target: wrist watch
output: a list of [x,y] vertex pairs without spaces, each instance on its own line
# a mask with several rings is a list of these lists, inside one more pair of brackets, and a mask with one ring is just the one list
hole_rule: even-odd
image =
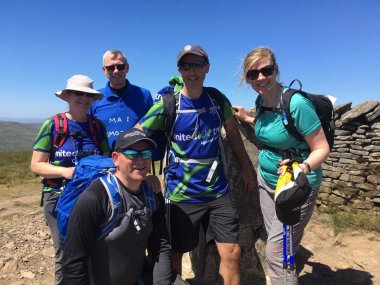
[[310,165],[307,161],[303,161],[302,164],[303,164],[307,167],[308,171],[309,174],[311,171],[311,166]]

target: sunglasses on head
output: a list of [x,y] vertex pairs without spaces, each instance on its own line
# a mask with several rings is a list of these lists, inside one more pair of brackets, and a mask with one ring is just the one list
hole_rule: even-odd
[[268,65],[260,69],[253,69],[248,71],[246,77],[247,78],[251,80],[256,80],[259,76],[260,72],[263,76],[270,76],[274,73],[275,69],[275,65],[271,64],[272,65]]
[[73,94],[79,97],[85,96],[89,98],[94,98],[96,94],[92,93],[88,93],[80,91],[72,91]]
[[128,158],[132,160],[136,159],[139,155],[143,160],[151,159],[152,157],[152,150],[148,149],[149,150],[136,150],[128,149],[120,152]]
[[178,66],[180,70],[185,71],[189,71],[191,69],[195,70],[199,70],[205,67],[207,63],[206,61],[194,61],[196,62],[188,63],[180,63]]
[[124,64],[115,64],[117,65],[113,65],[105,66],[105,69],[110,72],[113,72],[115,69],[116,67],[118,71],[121,71],[125,69],[126,65]]

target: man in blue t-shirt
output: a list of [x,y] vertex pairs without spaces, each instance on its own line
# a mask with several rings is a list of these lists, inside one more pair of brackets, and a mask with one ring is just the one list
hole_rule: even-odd
[[[220,94],[224,102],[223,106],[214,101],[203,84],[210,67],[208,56],[201,46],[193,46],[187,45],[179,53],[177,59],[178,70],[183,80],[183,85],[178,94],[177,114],[172,134],[169,138],[168,164],[165,170],[165,195],[170,201],[170,225],[173,267],[180,275],[182,270],[181,263],[183,254],[195,248],[198,244],[200,225],[204,226],[207,240],[215,240],[221,259],[219,272],[225,284],[232,285],[240,284],[240,250],[238,232],[238,218],[233,199],[229,194],[229,182],[224,172],[223,161],[223,151],[220,146],[221,127],[224,127],[228,141],[241,166],[241,170],[237,182],[242,182],[245,190],[252,189],[255,185],[255,180],[249,166],[248,157],[243,144],[234,118],[234,114],[230,103],[224,95]],[[137,126],[152,134],[165,130],[165,119],[163,103],[162,99],[157,101],[144,117],[140,121]]]
[[115,142],[120,133],[133,127],[138,121],[150,108],[153,104],[153,100],[150,91],[141,87],[133,85],[125,78],[129,70],[129,65],[125,56],[120,50],[110,50],[105,52],[103,59],[103,71],[109,80],[104,89],[97,90],[104,95],[103,99],[95,102],[90,109],[89,113],[102,121],[106,127],[109,145],[112,151],[114,148]]

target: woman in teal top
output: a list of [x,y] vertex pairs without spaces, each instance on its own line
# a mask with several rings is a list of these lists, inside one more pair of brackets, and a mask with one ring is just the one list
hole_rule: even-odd
[[[282,115],[278,112],[268,111],[263,111],[254,124],[254,118],[248,115],[246,110],[240,106],[235,106],[235,115],[240,121],[254,125],[255,136],[264,147],[259,151],[258,164],[258,180],[260,199],[260,204],[268,237],[266,247],[266,261],[272,285],[283,284],[282,245],[283,224],[278,218],[275,211],[274,192],[280,172],[279,166],[284,164],[281,150],[296,149],[300,152],[294,159],[301,162],[298,167],[305,173],[313,190],[308,199],[301,208],[301,219],[294,227],[293,231],[294,237],[294,251],[298,249],[304,229],[311,217],[322,178],[321,165],[329,154],[329,146],[314,107],[311,102],[300,94],[295,94],[290,103],[290,111],[297,130],[304,137],[304,141],[299,141],[288,132],[284,126]],[[243,73],[242,81],[250,85],[259,95],[259,101],[258,112],[261,106],[275,109],[281,106],[282,95],[286,89],[278,80],[279,70],[274,53],[267,47],[259,47],[249,52],[242,64]]]
[[[109,148],[105,129],[101,122],[86,114],[94,100],[102,99],[103,95],[94,89],[92,84],[93,80],[84,75],[75,75],[68,79],[67,86],[64,90],[55,93],[56,96],[68,103],[68,111],[59,115],[63,118],[58,121],[58,117],[47,119],[42,125],[33,146],[33,152],[31,162],[31,169],[34,174],[41,176],[43,185],[42,189],[43,195],[43,203],[45,218],[51,232],[55,250],[55,284],[62,284],[62,274],[61,270],[62,260],[62,252],[60,244],[58,227],[56,217],[53,213],[54,207],[66,183],[71,179],[76,165],[81,158],[89,155],[98,154],[108,155]],[[57,136],[57,130],[66,133],[67,135],[60,145],[55,139]],[[55,125],[62,125],[61,129]]]

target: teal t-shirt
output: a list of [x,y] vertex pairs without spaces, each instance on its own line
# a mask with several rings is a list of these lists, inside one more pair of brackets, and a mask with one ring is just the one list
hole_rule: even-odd
[[[288,132],[283,124],[280,113],[275,112],[265,111],[258,119],[255,125],[255,135],[260,142],[270,147],[277,149],[286,149],[293,148],[301,150],[300,155],[295,157],[297,160],[302,161],[308,157],[310,152],[308,145],[305,141],[299,141]],[[296,127],[299,133],[305,137],[315,131],[321,124],[319,119],[316,113],[315,108],[311,102],[300,94],[293,95],[290,104],[290,111]],[[259,170],[262,176],[272,187],[276,187],[277,182],[279,175],[277,174],[278,164],[282,159],[281,154],[277,152],[267,149],[262,149],[259,151],[258,162]],[[317,168],[307,175],[313,189],[318,189],[322,179],[322,172],[321,168]]]
[[[180,93],[179,102],[179,112],[175,121],[172,135],[169,139],[170,148],[168,156],[169,158],[169,165],[165,171],[166,194],[169,199],[176,202],[197,203],[209,201],[213,200],[223,195],[227,191],[229,186],[222,163],[219,141],[222,122],[233,118],[233,110],[227,98],[225,98],[224,108],[223,112],[217,109],[217,104],[213,102],[207,93],[204,91],[198,99],[193,100]],[[142,128],[149,133],[153,133],[157,131],[164,131],[163,100],[157,101],[144,117],[139,121]],[[206,181],[211,169],[214,164],[215,170],[210,181]],[[196,160],[199,162],[191,162],[191,160]],[[193,110],[204,110],[199,112]]]

